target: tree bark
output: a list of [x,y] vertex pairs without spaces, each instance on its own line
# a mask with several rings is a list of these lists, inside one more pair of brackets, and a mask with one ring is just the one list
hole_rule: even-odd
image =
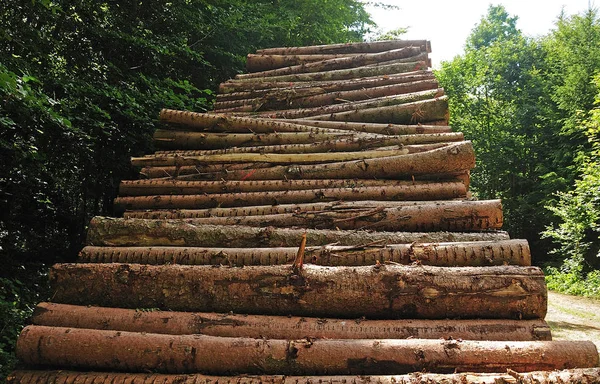
[[342,200],[349,201],[359,201],[374,200],[387,201],[410,200],[441,200],[466,197],[466,189],[464,184],[456,182],[420,182],[413,185],[402,184],[368,187],[335,188],[288,191],[224,193],[188,195],[119,196],[114,200],[115,208],[119,210],[146,209],[193,209],[221,207],[222,208],[252,206],[290,204],[329,202]]
[[[240,216],[209,217],[186,219],[197,225],[239,225],[261,227],[294,227],[320,229],[336,229],[349,230],[362,229],[386,231],[480,231],[494,229],[500,229],[502,225],[502,209],[499,199],[488,201],[462,201],[455,204],[426,204],[415,206],[403,206],[387,208],[383,206],[371,207],[347,207],[342,204],[322,211],[300,211],[292,213]],[[150,202],[150,207],[129,205],[129,209],[162,208],[178,208],[173,205],[162,206],[154,202]],[[151,200],[158,200],[156,196]],[[129,198],[141,200],[142,198]]]
[[426,233],[412,232],[386,232],[313,230],[280,228],[264,228],[237,226],[218,226],[208,225],[198,226],[183,220],[151,220],[96,217],[91,220],[87,235],[87,244],[101,246],[184,246],[221,247],[224,243],[231,247],[291,247],[298,246],[303,233],[307,233],[307,246],[320,246],[336,243],[340,245],[363,245],[375,242],[384,242],[388,244],[394,244],[418,242],[422,243],[431,242],[490,241],[509,239],[507,232],[459,233],[453,232],[430,232]]
[[[420,47],[405,47],[397,49],[376,53],[369,53],[346,57],[335,58],[316,62],[307,63],[280,68],[251,73],[236,75],[235,79],[246,79],[262,77],[269,77],[294,74],[321,72],[354,68],[389,61],[409,58],[413,58],[421,53]],[[417,61],[416,58],[411,61]],[[424,58],[420,57],[421,61]]]
[[341,54],[364,53],[374,53],[381,52],[408,47],[421,47],[423,52],[431,52],[431,45],[429,41],[425,40],[390,40],[388,41],[380,41],[364,43],[346,43],[310,46],[277,48],[269,48],[257,50],[257,54],[263,54],[292,55],[325,54]]
[[354,122],[318,120],[302,119],[295,119],[293,120],[286,120],[291,123],[295,123],[303,125],[321,128],[344,130],[377,134],[392,135],[415,135],[428,134],[449,133],[453,132],[450,126],[423,125],[421,124],[404,125],[381,123]]
[[405,62],[401,63],[377,66],[364,66],[346,69],[319,72],[305,73],[253,78],[249,78],[230,80],[229,83],[259,82],[263,83],[266,82],[270,83],[275,82],[302,82],[346,80],[364,77],[382,76],[428,69],[428,63],[425,61],[417,61],[415,62]]
[[547,294],[543,271],[536,267],[497,266],[487,267],[460,267],[452,268],[425,266],[380,265],[360,267],[327,267],[305,264],[297,275],[293,266],[216,267],[212,266],[115,264],[56,264],[51,268],[50,279],[54,291],[53,298],[56,303],[129,308],[156,308],[180,311],[227,312],[254,314],[345,318],[396,319],[496,318],[519,319],[543,319],[546,313]]
[[246,58],[246,70],[251,73],[273,69],[297,65],[345,57],[357,56],[361,54],[325,54],[317,55],[319,54],[307,55],[279,55],[257,54],[248,54]]
[[302,97],[324,93],[355,90],[425,80],[431,80],[436,78],[430,70],[419,70],[415,71],[376,76],[356,78],[344,80],[288,82],[271,82],[265,81],[245,82],[241,82],[230,80],[220,84],[219,89],[220,94],[216,96],[218,101],[233,100],[262,97],[268,95],[275,96]]
[[537,371],[525,373],[518,373],[510,369],[503,373],[467,373],[439,374],[418,372],[405,375],[371,376],[263,376],[206,376],[198,374],[189,375],[140,373],[107,373],[63,371],[27,371],[21,370],[13,372],[8,378],[8,384],[27,384],[40,383],[69,384],[78,381],[97,384],[133,383],[140,384],[211,384],[215,383],[228,384],[311,384],[315,383],[328,384],[416,384],[433,383],[456,384],[508,384],[512,383],[533,384],[562,384],[567,383],[590,384],[597,384],[600,378],[600,368],[582,368],[578,369],[566,369],[551,371]]
[[239,116],[246,116],[251,115],[261,117],[268,117],[280,119],[286,119],[307,118],[313,116],[318,116],[328,114],[335,114],[347,111],[352,111],[406,104],[440,97],[444,95],[444,90],[439,88],[404,94],[395,94],[378,98],[347,102],[339,104],[325,105],[319,107],[298,109],[288,109],[272,111],[252,112],[235,112]]
[[215,103],[215,112],[232,112],[276,110],[298,108],[310,108],[331,105],[342,102],[353,101],[361,101],[390,96],[418,92],[435,89],[439,87],[438,81],[433,79],[408,83],[404,83],[371,88],[354,90],[325,93],[303,97],[296,97],[290,98],[285,94],[280,96],[276,95],[271,98],[267,97],[219,102]]
[[372,108],[360,109],[336,113],[311,116],[307,119],[316,120],[350,121],[357,122],[403,124],[415,124],[426,123],[431,121],[446,120],[447,126],[448,112],[448,100],[446,96],[442,96],[434,99],[425,100],[402,104]]
[[292,144],[305,144],[334,139],[351,138],[355,138],[365,136],[364,134],[344,131],[337,132],[333,132],[326,130],[315,129],[311,132],[270,133],[260,134],[192,132],[183,132],[158,129],[154,132],[154,141],[156,145],[162,148],[173,149],[209,149],[228,148],[234,146],[277,145]]
[[306,144],[274,145],[268,146],[240,147],[235,147],[212,150],[184,150],[156,151],[153,156],[188,156],[217,155],[239,153],[295,153],[346,152],[360,151],[370,149],[393,146],[402,146],[457,142],[464,140],[464,135],[460,132],[455,133],[450,133],[414,134],[413,135],[391,136],[383,137],[378,135],[374,137],[357,137],[348,139],[330,140]]
[[141,169],[140,175],[145,178],[170,178],[179,177],[183,175],[198,175],[203,178],[209,178],[222,173],[226,174],[227,173],[236,170],[248,170],[250,172],[260,168],[269,168],[271,165],[267,163],[238,163],[236,164],[200,164],[193,166],[171,167],[146,167]]
[[[380,264],[402,264],[406,265],[414,263],[444,267],[508,265],[531,266],[531,256],[527,240],[504,240],[502,241],[488,241],[453,243],[419,243],[407,244],[352,246],[336,246],[306,247],[305,252],[306,262],[317,265],[330,266],[364,266]],[[218,265],[239,266],[292,264],[299,247],[263,248],[208,248],[196,247],[192,248],[180,247],[107,247],[85,246],[79,255],[78,262],[89,263],[125,263],[148,264]]]
[[33,324],[45,326],[79,328],[181,335],[200,334],[224,337],[240,337],[276,339],[300,339],[308,337],[322,339],[404,339],[408,338],[429,339],[450,338],[468,340],[504,340],[519,341],[550,340],[550,329],[544,320],[449,320],[361,320],[351,321],[336,319],[324,319],[295,317],[178,312],[165,312],[161,311],[147,312],[128,309],[78,306],[50,303],[40,303],[34,311]]

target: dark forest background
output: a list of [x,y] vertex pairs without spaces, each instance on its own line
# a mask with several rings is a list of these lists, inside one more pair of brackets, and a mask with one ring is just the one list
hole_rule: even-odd
[[[161,108],[210,111],[218,84],[244,70],[245,55],[259,48],[363,41],[377,30],[362,2],[355,0],[174,0],[98,1],[76,0],[0,0],[0,263],[0,381],[14,364],[14,341],[36,302],[48,298],[47,269],[51,263],[74,260],[83,243],[87,222],[95,215],[110,215],[119,180],[135,177],[128,158],[152,151],[151,137]],[[516,19],[499,6],[492,6],[465,42],[465,51],[436,72],[451,101],[451,125],[474,142],[478,160],[472,176],[472,190],[478,198],[503,198],[506,227],[513,238],[528,238],[534,251],[535,264],[546,266],[550,288],[576,294],[600,296],[599,250],[600,198],[599,136],[600,128],[600,23],[596,9],[577,15],[557,15],[556,27],[544,37],[533,38],[522,35]],[[398,30],[380,37],[396,37],[403,29]]]

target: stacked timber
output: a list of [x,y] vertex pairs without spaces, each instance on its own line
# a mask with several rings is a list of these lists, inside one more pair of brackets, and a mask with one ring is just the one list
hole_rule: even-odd
[[476,165],[472,144],[448,126],[448,102],[430,69],[428,41],[390,41],[370,43],[267,49],[248,56],[248,72],[221,85],[214,114],[164,110],[159,114],[164,126],[154,137],[158,152],[131,160],[142,178],[122,181],[115,205],[123,217],[96,217],[90,222],[87,243],[75,264],[56,264],[50,273],[54,291],[52,302],[38,305],[31,325],[22,332],[17,347],[23,367],[8,379],[13,383],[349,383],[518,383],[600,382],[597,347],[586,341],[553,341],[546,321],[547,293],[542,270],[532,266],[529,245],[502,232],[502,208],[500,200],[475,200],[469,194],[469,171]]

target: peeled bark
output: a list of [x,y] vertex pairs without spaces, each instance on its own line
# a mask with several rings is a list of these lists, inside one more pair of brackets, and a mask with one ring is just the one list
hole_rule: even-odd
[[389,106],[402,105],[419,101],[433,99],[444,95],[444,90],[439,88],[404,94],[393,94],[393,95],[358,101],[347,102],[338,104],[326,105],[312,108],[292,109],[285,108],[284,110],[255,112],[243,112],[235,113],[239,116],[246,115],[252,115],[262,117],[268,117],[280,119],[286,119],[307,118],[313,116],[319,116],[327,114],[336,114],[351,111],[376,108],[381,108]]
[[265,96],[272,97],[276,95],[292,97],[301,97],[320,94],[322,93],[355,90],[409,82],[435,79],[434,74],[429,70],[420,70],[379,76],[365,77],[343,80],[291,82],[265,82],[261,81],[251,82],[246,82],[228,81],[220,84],[219,88],[221,93],[217,97],[217,101],[234,100],[261,97]]
[[226,244],[230,247],[297,247],[303,234],[307,233],[307,246],[320,246],[336,243],[340,245],[362,245],[380,242],[394,244],[418,242],[422,243],[431,242],[488,241],[509,240],[507,232],[462,233],[450,232],[430,232],[426,233],[412,232],[383,232],[323,230],[276,228],[263,228],[239,226],[220,226],[206,225],[198,226],[183,220],[153,220],[94,217],[90,223],[87,235],[87,244],[101,246],[185,246],[220,247]]
[[421,81],[382,86],[373,88],[325,93],[302,97],[295,97],[291,98],[283,96],[270,98],[268,97],[220,102],[215,103],[215,112],[257,111],[298,108],[307,108],[331,105],[342,102],[355,101],[361,101],[395,95],[419,92],[438,88],[439,84],[435,79]]
[[346,131],[332,132],[325,130],[316,129],[312,132],[294,132],[255,134],[229,133],[189,132],[172,131],[160,129],[155,131],[154,136],[154,141],[156,145],[162,148],[177,149],[211,149],[226,148],[234,146],[279,145],[288,144],[299,144],[312,143],[326,140],[359,137],[365,134],[354,134]]
[[[443,267],[507,265],[531,266],[531,257],[529,247],[526,240],[506,240],[452,243],[420,243],[385,245],[306,247],[305,252],[306,262],[317,265],[330,266],[364,266],[391,263],[408,265],[414,263]],[[78,262],[101,263],[125,263],[148,264],[219,265],[238,266],[291,264],[298,251],[298,247],[272,248],[207,248],[195,247],[191,248],[181,247],[104,247],[86,246],[79,254]]]
[[311,116],[307,119],[318,120],[349,121],[358,122],[381,123],[404,124],[415,124],[426,123],[431,121],[446,120],[447,126],[448,112],[448,101],[446,96],[442,96],[434,99],[418,101],[402,104],[378,107],[374,108],[359,109],[351,111]]
[[427,182],[417,182],[359,179],[353,179],[277,180],[251,181],[197,181],[163,180],[122,180],[119,187],[119,196],[128,196],[169,195],[183,195],[248,192],[288,191],[318,189],[371,187],[390,186],[427,185]]
[[357,320],[323,319],[300,317],[223,314],[211,313],[169,312],[158,311],[146,312],[128,309],[78,306],[50,303],[40,303],[34,311],[33,324],[46,326],[79,328],[180,335],[199,334],[224,337],[240,337],[276,339],[300,339],[304,338],[335,339],[404,339],[408,338],[429,339],[450,338],[468,340],[505,340],[518,341],[551,340],[549,327],[544,320],[394,320]]
[[198,374],[187,375],[139,373],[107,373],[63,371],[15,371],[8,378],[8,384],[31,384],[35,383],[70,384],[77,380],[98,384],[110,384],[132,382],[139,384],[212,384],[216,383],[227,384],[312,384],[316,383],[327,384],[419,384],[430,383],[459,384],[507,384],[511,383],[532,384],[562,384],[566,383],[597,384],[600,379],[600,368],[582,368],[550,371],[537,371],[525,373],[518,373],[510,369],[505,373],[468,373],[438,374],[417,372],[405,375],[381,376],[253,376],[246,375],[238,376],[206,376]]
[[377,66],[364,66],[346,69],[318,72],[283,75],[255,78],[249,78],[230,80],[230,82],[301,82],[324,81],[330,81],[345,80],[363,77],[369,77],[389,75],[427,69],[429,64],[425,61],[417,61],[413,62],[405,62],[401,63]]
[[390,135],[405,135],[447,133],[452,132],[451,127],[447,126],[425,125],[404,125],[381,123],[355,122],[334,121],[301,119],[295,119],[293,120],[287,120],[291,123],[295,123],[303,125],[324,128],[379,134]]
[[214,194],[182,195],[124,196],[117,197],[114,201],[115,208],[121,210],[144,209],[194,209],[219,207],[223,208],[234,207],[307,203],[316,202],[327,202],[343,200],[350,201],[378,200],[385,201],[412,200],[439,200],[466,197],[466,189],[463,183],[456,182],[421,182],[408,185],[404,183],[397,185],[391,185],[368,187],[335,188],[288,191],[249,192]]
[[346,230],[363,229],[387,231],[480,231],[494,229],[500,229],[502,225],[502,209],[499,199],[488,201],[464,201],[446,205],[425,204],[416,206],[404,206],[387,208],[383,206],[373,207],[346,207],[342,204],[323,211],[301,211],[290,213],[242,216],[208,217],[187,219],[197,225],[238,225],[262,227],[294,227],[320,229],[339,229]]
[[301,54],[305,55],[310,54],[335,54],[366,53],[374,53],[407,47],[421,47],[423,52],[431,52],[431,45],[429,41],[425,40],[389,40],[387,41],[380,41],[361,43],[346,43],[322,45],[295,47],[269,48],[257,50],[257,54],[297,55]]
[[363,151],[369,149],[392,146],[419,145],[428,144],[458,142],[464,140],[464,135],[459,132],[457,133],[438,133],[380,137],[379,135],[374,137],[358,137],[347,139],[336,139],[306,144],[298,144],[244,147],[235,147],[212,150],[183,150],[161,151],[155,152],[154,156],[189,156],[212,155],[239,153],[307,153],[332,152],[342,152]]
[[399,59],[412,58],[422,53],[420,47],[405,47],[377,53],[361,54],[353,56],[336,58],[315,62],[307,63],[280,68],[245,74],[240,74],[236,75],[236,79],[246,79],[262,77],[268,77],[304,73],[309,73],[329,71],[353,68]]
[[227,267],[175,265],[101,264],[56,264],[51,268],[50,281],[54,291],[53,302],[67,304],[130,308],[155,308],[181,311],[226,312],[272,315],[346,318],[395,319],[497,318],[502,319],[543,319],[546,313],[547,294],[543,271],[536,267],[497,266],[485,267],[460,267],[452,268],[425,266],[380,265],[360,267],[327,267],[305,264],[297,275],[292,266],[267,266]]

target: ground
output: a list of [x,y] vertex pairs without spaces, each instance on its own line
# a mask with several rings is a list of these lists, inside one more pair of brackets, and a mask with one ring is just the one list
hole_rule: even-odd
[[552,331],[553,340],[590,340],[594,342],[600,352],[600,300],[561,294],[549,291],[548,310],[546,320]]

